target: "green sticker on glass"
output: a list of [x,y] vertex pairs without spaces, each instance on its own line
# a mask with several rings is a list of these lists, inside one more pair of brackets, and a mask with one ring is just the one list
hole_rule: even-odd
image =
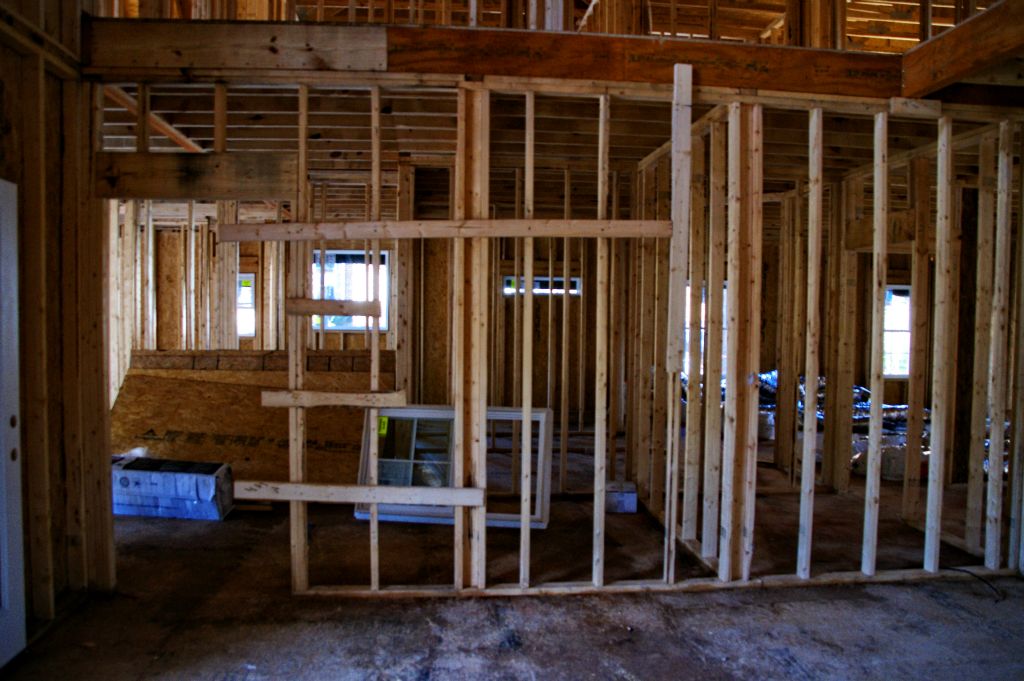
[[388,420],[389,420],[387,416],[378,416],[378,435],[383,436],[387,435],[388,429]]

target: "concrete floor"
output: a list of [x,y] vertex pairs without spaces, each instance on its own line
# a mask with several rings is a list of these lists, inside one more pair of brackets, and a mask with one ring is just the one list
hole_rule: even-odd
[[968,581],[681,594],[373,602],[290,596],[285,512],[235,513],[222,523],[164,520],[117,519],[120,587],[112,597],[96,597],[69,613],[0,674],[11,679],[194,679],[253,681],[259,679],[675,679],[697,677],[704,679],[1024,679],[1024,580],[1002,579],[989,585],[973,579]]

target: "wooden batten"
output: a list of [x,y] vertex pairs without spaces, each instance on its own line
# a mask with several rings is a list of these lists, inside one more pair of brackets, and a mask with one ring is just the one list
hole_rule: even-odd
[[310,316],[314,315],[333,316],[337,315],[344,316],[360,316],[379,317],[381,308],[380,301],[327,300],[315,299],[287,298],[285,306],[286,314],[297,316]]
[[402,486],[356,485],[341,485],[238,480],[234,484],[234,498],[245,500],[276,501],[296,501],[304,503],[418,505],[473,507],[483,505],[484,489],[463,487],[459,488]]
[[671,223],[667,220],[619,220],[493,219],[481,218],[477,219],[387,221],[331,223],[305,223],[231,224],[221,226],[219,237],[227,241],[297,241],[389,239],[444,239],[482,237],[497,238],[514,238],[537,237],[551,239],[590,237],[626,238],[635,237],[666,237],[671,235]]

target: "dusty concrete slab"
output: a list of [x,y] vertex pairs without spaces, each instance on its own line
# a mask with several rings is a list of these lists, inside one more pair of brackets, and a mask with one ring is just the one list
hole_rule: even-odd
[[113,597],[95,598],[66,617],[3,672],[10,679],[246,679],[734,679],[1024,679],[1024,580],[1006,579],[987,584],[977,581],[682,594],[374,602],[292,597],[289,593],[286,514],[274,512],[239,514],[226,523],[117,519],[120,585]]

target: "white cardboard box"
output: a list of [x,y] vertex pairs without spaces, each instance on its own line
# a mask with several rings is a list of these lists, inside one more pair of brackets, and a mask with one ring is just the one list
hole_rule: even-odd
[[610,513],[637,513],[637,495],[635,483],[631,482],[614,481],[606,483],[606,511]]
[[233,508],[233,481],[230,466],[219,463],[188,462],[140,457],[114,456],[112,466],[113,508],[115,515],[124,515],[211,520],[221,520]]

